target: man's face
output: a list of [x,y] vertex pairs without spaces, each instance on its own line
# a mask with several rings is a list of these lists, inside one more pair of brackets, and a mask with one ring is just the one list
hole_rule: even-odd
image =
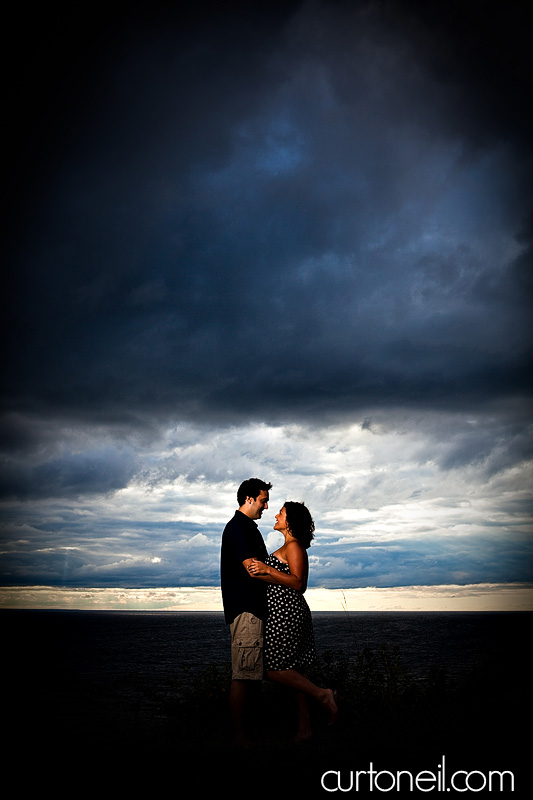
[[247,510],[246,512],[249,517],[254,520],[256,519],[260,519],[264,510],[268,509],[269,493],[266,491],[262,490],[256,499],[248,497],[246,501]]

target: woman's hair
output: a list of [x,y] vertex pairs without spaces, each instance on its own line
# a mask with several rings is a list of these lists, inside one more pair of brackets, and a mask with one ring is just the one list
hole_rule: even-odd
[[309,548],[314,535],[315,525],[310,513],[304,503],[289,501],[285,501],[284,506],[286,513],[287,524],[291,534],[300,541],[305,548]]

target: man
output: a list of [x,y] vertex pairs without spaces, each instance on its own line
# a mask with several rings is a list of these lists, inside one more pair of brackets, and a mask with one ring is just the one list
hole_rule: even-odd
[[262,536],[255,522],[268,507],[270,484],[256,478],[250,478],[241,484],[237,493],[238,510],[225,527],[222,538],[221,555],[221,586],[225,620],[230,625],[231,641],[232,679],[229,698],[230,708],[236,736],[240,744],[247,745],[246,714],[252,693],[260,688],[264,674],[263,659],[263,629],[267,614],[266,583],[252,578],[247,568],[253,559],[265,560],[267,553]]

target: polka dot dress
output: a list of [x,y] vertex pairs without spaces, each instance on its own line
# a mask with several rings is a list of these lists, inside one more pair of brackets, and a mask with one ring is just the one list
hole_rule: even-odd
[[[268,617],[266,622],[264,651],[267,669],[273,670],[302,669],[315,661],[316,655],[311,613],[304,596],[296,590],[279,584],[267,584]],[[266,560],[266,564],[290,575],[289,565],[281,561],[271,553]]]

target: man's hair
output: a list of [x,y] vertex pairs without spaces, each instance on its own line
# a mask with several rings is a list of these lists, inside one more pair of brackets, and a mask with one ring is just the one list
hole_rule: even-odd
[[257,498],[261,491],[268,491],[272,488],[272,484],[257,478],[250,478],[241,483],[237,492],[237,496],[238,506],[241,507],[245,502],[247,497]]

